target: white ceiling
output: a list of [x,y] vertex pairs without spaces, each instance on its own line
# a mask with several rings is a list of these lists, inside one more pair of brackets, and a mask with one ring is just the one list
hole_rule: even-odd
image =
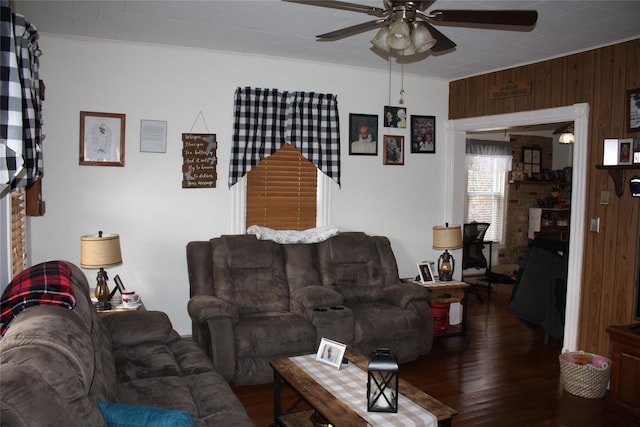
[[[389,63],[370,49],[375,30],[328,43],[316,41],[316,35],[375,19],[367,14],[274,0],[150,1],[29,1],[14,0],[14,11],[21,11],[40,33],[47,33],[248,53],[388,70]],[[448,80],[453,80],[573,53],[640,37],[640,1],[550,1],[437,0],[427,9],[531,9],[539,11],[538,24],[531,31],[512,31],[465,27],[440,24],[435,26],[458,45],[456,49],[436,55],[428,55],[419,61],[404,65],[404,72]],[[352,2],[382,7],[382,0],[352,0]],[[401,67],[393,60],[392,67],[397,71]]]

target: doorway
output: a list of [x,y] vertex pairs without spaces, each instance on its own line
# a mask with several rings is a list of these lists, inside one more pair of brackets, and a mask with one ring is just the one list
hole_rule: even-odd
[[576,350],[578,333],[583,251],[585,226],[587,147],[589,104],[584,103],[565,107],[456,120],[448,121],[446,148],[446,165],[445,176],[451,176],[451,180],[445,182],[445,220],[455,223],[462,223],[464,219],[465,165],[464,157],[467,132],[497,130],[503,130],[511,127],[560,122],[574,122],[574,135],[572,191],[571,196],[571,221],[572,232],[569,239],[569,261],[563,350]]

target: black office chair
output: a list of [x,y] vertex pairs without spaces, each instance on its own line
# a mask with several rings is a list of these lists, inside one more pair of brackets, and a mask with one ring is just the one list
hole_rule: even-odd
[[[490,226],[490,223],[476,222],[472,222],[463,225],[463,255],[462,266],[463,270],[472,268],[479,269],[484,269],[486,277],[491,267],[487,262],[483,252],[484,247],[484,238],[487,230]],[[484,301],[477,288],[474,288],[471,292],[481,301]],[[491,289],[491,282],[487,277],[488,287],[488,294],[490,297]]]

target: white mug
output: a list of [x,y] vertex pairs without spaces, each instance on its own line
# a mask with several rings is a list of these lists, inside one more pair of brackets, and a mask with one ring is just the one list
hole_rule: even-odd
[[135,291],[127,290],[122,292],[122,302],[125,307],[130,307],[128,308],[134,307],[138,304],[140,300],[139,295],[136,294]]

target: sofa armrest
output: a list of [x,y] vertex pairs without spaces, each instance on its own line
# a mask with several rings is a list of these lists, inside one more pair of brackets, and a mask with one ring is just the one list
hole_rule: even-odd
[[188,312],[193,322],[193,334],[192,338],[205,352],[213,364],[215,369],[226,381],[231,382],[234,376],[236,363],[234,325],[239,321],[239,315],[236,307],[214,296],[201,295],[192,297],[188,303]]
[[296,289],[290,294],[291,306],[292,311],[302,312],[306,309],[311,309],[319,307],[325,307],[339,305],[343,304],[343,296],[339,292],[327,287],[316,285]]
[[426,354],[431,350],[433,342],[433,318],[430,303],[430,292],[427,288],[417,285],[400,283],[396,285],[391,286],[385,289],[383,294],[386,302],[416,313],[421,318],[421,325],[420,329],[424,339],[419,340],[419,350],[420,354]]
[[114,313],[108,316],[101,318],[102,322],[110,334],[113,347],[134,346],[150,342],[158,342],[162,343],[167,342],[173,329],[170,321],[168,317],[165,313],[157,311],[143,311],[137,310],[135,311]]
[[399,284],[401,283],[385,288],[383,292],[383,301],[401,308],[407,309],[412,302],[419,301],[423,301],[430,302],[430,293],[427,288],[408,284]]
[[192,320],[198,323],[205,323],[207,320],[217,318],[230,318],[236,324],[239,318],[238,312],[236,307],[221,299],[213,296],[203,295],[191,297],[188,303],[188,312]]

